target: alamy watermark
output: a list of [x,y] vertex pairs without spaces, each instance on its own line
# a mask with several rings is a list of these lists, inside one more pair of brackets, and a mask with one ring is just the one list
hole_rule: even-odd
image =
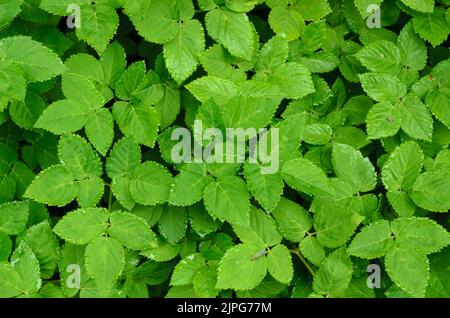
[[369,274],[366,281],[367,287],[372,289],[377,288],[381,288],[381,269],[379,265],[375,264],[369,264],[367,268],[367,273]]
[[66,20],[66,24],[69,29],[72,29],[77,28],[77,29],[81,28],[81,10],[79,5],[75,4],[71,4],[67,7],[66,12],[70,14],[69,15]]
[[66,280],[66,284],[67,288],[72,289],[80,289],[81,283],[81,269],[79,265],[75,264],[69,264],[66,269],[66,273],[71,273],[67,276]]
[[367,12],[369,15],[366,20],[366,24],[369,29],[380,28],[381,28],[381,10],[379,5],[375,4],[369,4],[367,8]]
[[255,128],[227,128],[223,131],[218,128],[211,128],[203,129],[202,121],[197,120],[194,122],[193,135],[189,129],[180,127],[173,130],[171,137],[172,141],[180,141],[172,148],[171,159],[176,163],[243,163],[247,162],[260,164],[262,174],[274,174],[278,172],[279,166],[279,128],[271,128],[269,132],[266,128],[262,128],[257,131]]

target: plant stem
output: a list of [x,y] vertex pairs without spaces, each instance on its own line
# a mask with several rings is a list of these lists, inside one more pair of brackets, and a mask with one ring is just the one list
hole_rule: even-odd
[[289,250],[290,252],[298,257],[308,270],[312,276],[313,274],[314,276],[314,271],[307,261],[301,254],[297,249],[295,250]]

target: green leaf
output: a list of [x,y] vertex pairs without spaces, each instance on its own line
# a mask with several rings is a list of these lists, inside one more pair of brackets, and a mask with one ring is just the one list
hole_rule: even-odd
[[[385,264],[386,270],[389,276],[395,283],[398,286],[410,294],[415,297],[423,298],[425,295],[425,291],[429,276],[429,263],[426,255],[418,251],[395,247],[388,252],[385,258]],[[406,267],[401,265],[403,264],[410,264]]]
[[264,71],[269,72],[273,70],[277,67],[283,64],[288,60],[289,54],[289,43],[287,39],[280,36],[273,36],[261,49],[255,67],[256,71]]
[[77,35],[81,40],[85,41],[95,49],[99,53],[103,53],[116,32],[119,25],[119,17],[115,9],[107,5],[97,3],[94,5],[86,5],[82,6],[80,11],[81,19],[81,27],[76,30]]
[[293,267],[290,253],[286,246],[281,244],[277,245],[270,250],[268,254],[267,259],[268,270],[271,276],[281,283],[288,285],[291,281],[293,277]]
[[[250,290],[259,285],[266,275],[268,266],[266,257],[260,257],[255,260],[252,260],[255,254],[259,252],[258,249],[250,245],[242,244],[238,244],[228,250],[220,262],[218,272],[218,278],[216,288],[221,289]],[[239,268],[238,271],[235,269]]]
[[372,259],[384,256],[393,246],[394,242],[391,236],[391,229],[387,220],[381,220],[364,227],[355,237],[346,251],[351,255],[367,259]]
[[203,204],[197,204],[190,206],[188,210],[190,222],[191,227],[195,230],[196,233],[203,237],[208,234],[216,231],[219,226],[219,222],[213,220],[206,210]]
[[192,283],[195,275],[201,268],[205,266],[205,259],[199,254],[192,254],[187,257],[181,260],[176,266],[173,272],[170,282],[171,286],[177,286],[188,285]]
[[172,177],[168,170],[163,166],[155,162],[148,161],[135,168],[130,185],[130,194],[137,203],[145,205],[154,205],[164,203],[169,199],[170,188],[172,181]]
[[395,236],[396,243],[401,248],[415,250],[425,254],[433,253],[438,251],[450,244],[450,233],[444,228],[431,219],[425,218],[401,218],[392,221],[391,226],[392,231]]
[[195,70],[197,68],[199,55],[204,51],[205,47],[204,33],[202,24],[197,20],[192,20],[179,24],[179,28],[178,35],[172,40],[164,45],[164,55],[166,63],[166,66],[174,79],[179,83],[181,83],[189,77]]
[[111,187],[112,192],[119,202],[123,207],[129,210],[133,209],[136,203],[136,202],[132,196],[130,191],[131,179],[127,176],[123,176],[125,177],[120,177],[114,178],[112,182]]
[[42,283],[40,276],[40,271],[39,262],[31,249],[25,242],[21,242],[18,246],[14,252],[11,257],[11,263],[12,267],[17,273],[20,277],[21,281],[20,288],[21,288],[21,292],[27,296],[37,292],[40,288]]
[[126,247],[135,250],[146,250],[150,246],[150,242],[155,239],[155,235],[148,225],[145,220],[133,214],[125,212],[113,212],[109,217],[110,226],[107,233],[116,239]]
[[440,89],[434,90],[427,94],[426,99],[426,104],[429,108],[433,115],[448,127],[450,127],[450,88],[442,88]]
[[301,240],[301,241],[299,245],[299,250],[309,261],[315,265],[319,266],[325,258],[326,257],[324,249],[315,236],[308,236]]
[[271,213],[275,219],[276,223],[277,223],[279,232],[288,240],[294,242],[300,242],[304,237],[306,233],[310,230],[312,226],[312,222],[307,212],[301,205],[287,199],[282,198],[279,203],[276,207]]
[[113,149],[110,155],[107,159],[106,166],[106,172],[110,178],[117,178],[125,175],[132,174],[136,168],[140,165],[141,160],[141,156],[140,147],[136,144],[129,138],[123,138],[115,144]]
[[333,149],[332,158],[333,164],[336,174],[340,180],[350,184],[354,193],[361,192],[367,192],[373,190],[376,185],[376,178],[377,176],[374,167],[368,158],[364,158],[359,151],[350,146],[342,144],[334,144]]
[[5,263],[0,263],[0,283],[2,287],[0,290],[0,298],[10,298],[18,296],[23,293],[23,283],[19,274],[14,268],[14,267],[9,264]]
[[4,0],[0,5],[0,28],[2,28],[7,25],[19,14],[21,10],[20,7],[23,1],[19,0]]
[[322,170],[309,160],[300,158],[286,162],[284,165],[282,171],[283,178],[288,185],[297,190],[312,195],[323,196],[323,195],[334,195],[334,190],[331,185],[331,181],[327,177],[323,170]]
[[332,12],[328,0],[319,0],[314,2],[314,6],[307,0],[299,0],[295,5],[296,9],[301,13],[303,17],[307,20],[317,21],[322,19]]
[[414,142],[405,142],[398,147],[390,154],[388,159],[384,165],[382,171],[382,179],[385,186],[388,191],[409,190],[413,184],[422,169],[424,158],[421,148]]
[[392,206],[397,214],[401,217],[406,217],[414,215],[414,214],[416,210],[416,206],[406,192],[400,191],[388,191],[387,193],[387,197],[389,202]]
[[367,73],[365,74],[359,75],[362,86],[367,95],[373,99],[380,102],[387,101],[391,102],[395,104],[399,99],[406,95],[407,89],[405,85],[396,77],[392,75],[388,74],[374,73]]
[[187,227],[187,218],[186,209],[178,207],[167,206],[164,211],[159,221],[159,232],[170,244],[174,245],[180,241],[185,235]]
[[16,235],[20,233],[24,230],[28,220],[29,210],[29,204],[26,202],[7,202],[9,203],[0,204],[0,233],[11,235]]
[[188,163],[182,167],[179,175],[174,178],[171,189],[169,202],[174,205],[181,206],[189,206],[199,201],[203,198],[203,193],[206,186],[214,180],[213,177],[208,174],[206,165],[193,163],[191,164]]
[[298,39],[301,33],[305,26],[304,18],[295,6],[286,6],[280,5],[272,8],[269,15],[269,23],[271,27],[278,36],[286,37],[289,41],[293,40]]
[[433,46],[437,46],[446,40],[450,31],[450,25],[446,19],[445,14],[445,10],[442,8],[435,8],[433,13],[423,13],[414,15],[413,19],[414,30],[418,33],[421,38],[430,42]]
[[409,135],[414,138],[429,141],[431,141],[433,132],[433,120],[431,115],[424,104],[420,100],[419,98],[413,95],[407,95],[400,104],[399,108],[401,124],[401,128]]
[[359,202],[352,200],[332,201],[328,199],[324,199],[317,202],[318,206],[314,212],[314,227],[317,233],[317,237],[320,243],[325,247],[335,248],[344,244],[353,234],[357,227],[364,218],[364,217],[354,212],[358,207],[354,204],[359,204]]
[[67,99],[55,102],[47,107],[34,125],[35,128],[41,128],[56,134],[59,134],[75,132],[83,128],[87,121],[88,115],[93,111],[88,105],[80,103],[76,101]]
[[102,174],[102,167],[100,159],[89,144],[82,138],[77,135],[66,135],[61,137],[58,147],[59,158],[68,170],[72,172],[73,176],[78,180],[82,180],[90,176],[95,176],[100,177]]
[[116,102],[113,107],[113,115],[115,120],[124,134],[128,137],[133,139],[136,143],[145,145],[152,148],[154,146],[159,128],[160,118],[157,111],[152,107],[143,103],[135,105],[124,102]]
[[401,117],[400,112],[398,107],[394,106],[391,102],[386,101],[378,103],[371,107],[367,115],[367,119],[366,120],[368,137],[371,139],[378,139],[392,136],[396,134],[400,128],[401,124]]
[[240,178],[235,176],[226,176],[220,178],[215,181],[210,183],[205,189],[204,194],[204,203],[206,208],[211,215],[222,221],[227,221],[233,224],[244,226],[248,226],[250,219],[250,206],[249,195],[244,181]]
[[90,242],[86,247],[85,256],[85,264],[87,272],[95,281],[95,283],[100,292],[109,292],[122,272],[125,264],[124,251],[122,246],[116,239],[109,237],[99,237]]
[[70,212],[63,217],[56,225],[53,230],[57,235],[74,244],[85,244],[102,235],[107,230],[108,213],[105,209],[99,208],[89,208],[85,209],[81,209]]
[[215,287],[217,283],[217,273],[218,265],[214,263],[215,264],[209,264],[209,266],[204,266],[197,271],[194,276],[193,281],[194,288],[195,292],[199,297],[206,298],[215,298],[219,292]]
[[329,143],[332,137],[333,132],[331,127],[329,125],[323,124],[310,124],[305,127],[303,134],[302,139],[306,142],[313,145],[324,145]]
[[427,60],[427,49],[425,43],[414,31],[412,23],[408,23],[399,34],[397,42],[398,48],[400,49],[401,59],[402,64],[412,69],[417,70],[421,70],[425,67]]
[[53,275],[57,267],[57,263],[59,259],[59,245],[56,237],[52,231],[52,230],[47,220],[40,223],[29,228],[21,239],[32,249],[39,263],[42,279],[50,279]]
[[395,75],[399,73],[400,71],[401,52],[397,46],[391,42],[386,40],[382,40],[370,44],[361,49],[358,53],[354,54],[358,59],[369,71],[379,73],[387,73]]
[[202,102],[206,102],[210,99],[212,99],[217,103],[221,105],[227,103],[231,97],[237,95],[238,89],[236,85],[232,81],[213,76],[206,76],[195,80],[187,85],[186,87],[198,100]]
[[54,206],[64,206],[73,200],[77,193],[76,183],[72,174],[65,165],[55,165],[43,171],[38,175],[25,192],[24,197],[32,199],[38,202]]
[[[4,84],[0,87],[0,91],[4,97],[6,97],[9,99],[14,99],[23,102],[26,97],[26,80],[24,77],[24,71],[20,65],[0,63],[0,78]],[[0,110],[7,106],[7,105],[0,107]],[[11,116],[18,117],[13,115]],[[18,104],[21,105],[21,103]]]
[[87,120],[85,127],[85,131],[87,136],[89,140],[98,152],[104,156],[105,156],[108,151],[113,143],[114,135],[114,126],[113,117],[110,112],[110,111],[104,108],[100,108],[94,112],[89,114]]
[[143,84],[145,79],[146,73],[146,66],[144,61],[140,61],[134,63],[129,66],[125,72],[123,72],[116,82],[115,85],[115,95],[122,100],[127,101],[131,100],[133,96],[137,93]]
[[404,4],[413,9],[420,12],[426,12],[424,13],[431,12],[429,13],[433,12],[434,6],[434,0],[401,0]]
[[209,35],[215,40],[221,44],[233,55],[242,59],[249,60],[252,58],[254,47],[254,33],[252,24],[245,13],[240,13],[231,11],[226,8],[222,7],[208,12],[205,17],[206,27]]
[[261,172],[261,166],[258,164],[252,164],[248,163],[244,165],[244,174],[249,191],[267,212],[271,212],[276,207],[280,200],[283,192],[284,184],[280,174],[279,173],[271,174],[265,174]]
[[438,212],[447,212],[450,208],[450,199],[447,194],[450,190],[450,176],[441,174],[441,172],[437,171],[435,172],[426,172],[420,175],[419,175],[411,189],[410,196],[416,205],[427,210]]
[[250,212],[250,226],[248,227],[246,226],[234,225],[233,228],[240,240],[245,244],[251,245],[262,249],[279,244],[281,242],[282,238],[278,232],[274,220],[270,217],[264,212],[253,207],[251,207]]
[[328,256],[323,262],[317,273],[315,274],[313,282],[313,288],[316,293],[327,295],[336,295],[345,290],[348,286],[352,277],[353,271],[353,266],[351,261],[346,252],[345,248],[340,248]]
[[11,37],[0,39],[0,62],[5,63],[9,63],[21,65],[23,68],[25,78],[29,81],[44,81],[61,74],[65,70],[63,63],[55,53],[43,45],[39,42],[33,40],[29,37],[25,36],[15,36]]
[[114,84],[120,76],[125,70],[126,66],[126,57],[124,48],[117,42],[114,42],[106,48],[101,57],[101,64],[103,72],[104,79],[107,83]]
[[302,64],[294,62],[291,62],[282,64],[276,68],[270,76],[269,81],[273,84],[279,86],[280,90],[285,96],[287,98],[294,99],[298,99],[302,98],[311,93],[315,92],[315,90],[310,71]]
[[[124,8],[125,12],[130,18],[140,35],[148,41],[162,44],[170,41],[175,38],[178,32],[179,14],[177,8],[178,0],[158,0],[145,2],[130,0],[124,0]],[[188,18],[189,19],[192,17],[193,13]]]
[[172,245],[166,242],[160,238],[158,238],[156,243],[154,247],[140,254],[144,255],[143,256],[147,257],[152,260],[158,262],[163,262],[168,261],[176,257],[179,253],[180,249],[178,245]]

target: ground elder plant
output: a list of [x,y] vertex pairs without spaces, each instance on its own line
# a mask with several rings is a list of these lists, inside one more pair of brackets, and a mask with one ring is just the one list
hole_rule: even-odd
[[0,0],[0,297],[185,297],[378,297],[449,297],[450,290],[450,63],[450,0]]

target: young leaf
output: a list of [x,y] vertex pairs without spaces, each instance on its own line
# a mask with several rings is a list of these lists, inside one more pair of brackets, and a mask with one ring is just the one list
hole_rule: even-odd
[[198,64],[198,56],[204,51],[205,47],[204,33],[202,24],[197,20],[191,20],[180,24],[178,34],[174,39],[164,45],[164,56],[166,61],[166,65],[173,78],[179,83],[181,83],[189,77],[195,70]]
[[291,281],[293,277],[293,267],[290,253],[286,246],[279,244],[272,248],[269,252],[267,258],[268,271],[272,277],[281,283],[288,285]]
[[299,250],[309,261],[315,265],[319,266],[325,258],[326,257],[324,249],[315,236],[308,236],[301,240],[301,241],[299,245]]
[[399,99],[406,95],[407,89],[405,85],[396,77],[392,75],[387,74],[375,73],[367,73],[359,76],[363,88],[367,95],[373,99],[379,102],[387,101],[395,104]]
[[302,192],[313,195],[334,195],[334,190],[331,185],[330,181],[322,170],[313,163],[307,159],[299,158],[300,159],[295,159],[285,163],[282,170],[283,179],[284,179],[286,183],[295,189]]
[[395,135],[399,131],[401,124],[401,116],[398,107],[394,106],[391,102],[386,101],[375,104],[368,112],[366,121],[367,125],[367,131],[369,139],[378,139],[388,137]]
[[77,193],[76,183],[73,175],[65,165],[55,165],[41,172],[31,184],[25,192],[24,197],[29,198],[42,203],[55,206],[64,206],[73,200]]
[[[429,263],[426,255],[418,251],[395,247],[388,252],[385,258],[385,262],[386,270],[392,280],[401,288],[413,296],[421,298],[425,296],[425,291],[429,277]],[[400,264],[409,264],[411,266],[405,267]]]
[[37,259],[31,248],[24,242],[20,242],[18,246],[14,252],[11,257],[11,265],[13,270],[17,273],[21,280],[20,288],[22,293],[29,296],[37,292],[40,288],[42,284],[40,273],[39,261]]
[[108,214],[105,209],[97,208],[89,208],[87,209],[81,209],[70,212],[59,221],[53,229],[56,234],[66,240],[74,244],[85,244],[97,237],[101,236],[107,229]]
[[213,217],[217,217],[221,221],[225,220],[233,224],[244,226],[248,226],[250,219],[249,213],[250,211],[250,200],[244,181],[238,177],[232,176],[226,176],[220,178],[215,181],[210,183],[205,189],[204,194],[204,203],[207,210]]
[[[257,286],[263,280],[266,275],[268,266],[266,257],[263,256],[253,260],[254,255],[258,252],[258,249],[251,245],[239,244],[229,249],[221,260],[219,265],[218,274],[218,278],[216,286],[217,289],[251,290]],[[239,267],[239,271],[235,270]]]
[[220,43],[233,55],[246,60],[250,60],[252,57],[254,46],[254,33],[252,24],[245,13],[240,13],[231,11],[226,8],[222,7],[208,12],[205,17],[206,27],[210,36],[215,40]]
[[351,261],[346,252],[345,248],[341,248],[336,250],[325,259],[321,265],[319,271],[315,274],[313,282],[313,288],[315,292],[325,295],[336,295],[345,290],[349,285],[353,272],[353,266]]
[[283,237],[293,242],[300,242],[308,231],[311,229],[312,225],[311,219],[308,215],[307,211],[300,205],[294,202],[284,198],[282,198],[278,205],[271,213],[274,217],[277,224],[279,232],[283,235]]
[[136,168],[133,174],[130,184],[130,194],[137,203],[145,205],[154,205],[164,203],[169,199],[170,187],[172,180],[172,176],[166,168],[155,162],[147,161]]
[[389,222],[385,220],[382,220],[371,224],[363,228],[360,233],[357,234],[348,248],[347,251],[350,255],[357,256],[362,258],[369,259],[378,258],[384,256],[392,247],[393,249],[394,242],[391,236],[391,231],[390,227]]
[[411,199],[420,207],[431,211],[440,212],[447,212],[450,208],[450,199],[447,194],[450,189],[450,176],[441,173],[437,171],[435,172],[426,172],[420,175],[415,181],[410,194]]
[[422,150],[415,142],[407,142],[402,144],[393,151],[384,165],[382,171],[382,179],[385,186],[388,191],[409,190],[414,183],[422,168],[424,157]]
[[108,234],[115,238],[125,246],[134,250],[143,250],[148,249],[151,241],[155,239],[155,235],[147,224],[144,219],[130,213],[124,212],[114,212],[109,217],[110,225],[108,229]]
[[203,197],[203,192],[206,186],[214,180],[213,177],[208,174],[206,166],[204,164],[188,163],[182,167],[179,175],[174,178],[171,189],[169,202],[174,205],[183,206],[188,206],[200,201]]
[[284,186],[284,183],[279,173],[271,174],[267,174],[261,173],[261,166],[258,164],[254,164],[248,163],[244,165],[244,174],[249,191],[267,212],[271,212],[276,207],[279,202],[281,198]]
[[29,81],[46,81],[62,73],[65,69],[63,63],[55,53],[40,43],[31,39],[31,37],[25,36],[14,36],[12,37],[4,38],[0,40],[0,62],[3,62],[17,64],[22,66],[24,71],[24,77]]
[[29,213],[29,204],[26,202],[7,202],[9,203],[0,204],[0,233],[11,235],[16,235],[22,232],[27,224]]
[[124,251],[122,246],[116,239],[109,237],[98,237],[89,243],[86,248],[85,255],[85,264],[87,272],[95,281],[95,284],[101,293],[110,291],[121,273],[125,264]]
[[425,254],[433,253],[438,251],[450,244],[450,233],[443,227],[432,220],[427,218],[400,218],[394,220],[391,224],[391,228],[396,240],[397,245],[401,248],[415,250]]
[[335,171],[339,179],[350,184],[354,193],[361,192],[367,192],[374,189],[376,185],[376,174],[375,169],[368,158],[364,158],[359,151],[350,146],[342,144],[335,144],[333,147],[332,160]]

